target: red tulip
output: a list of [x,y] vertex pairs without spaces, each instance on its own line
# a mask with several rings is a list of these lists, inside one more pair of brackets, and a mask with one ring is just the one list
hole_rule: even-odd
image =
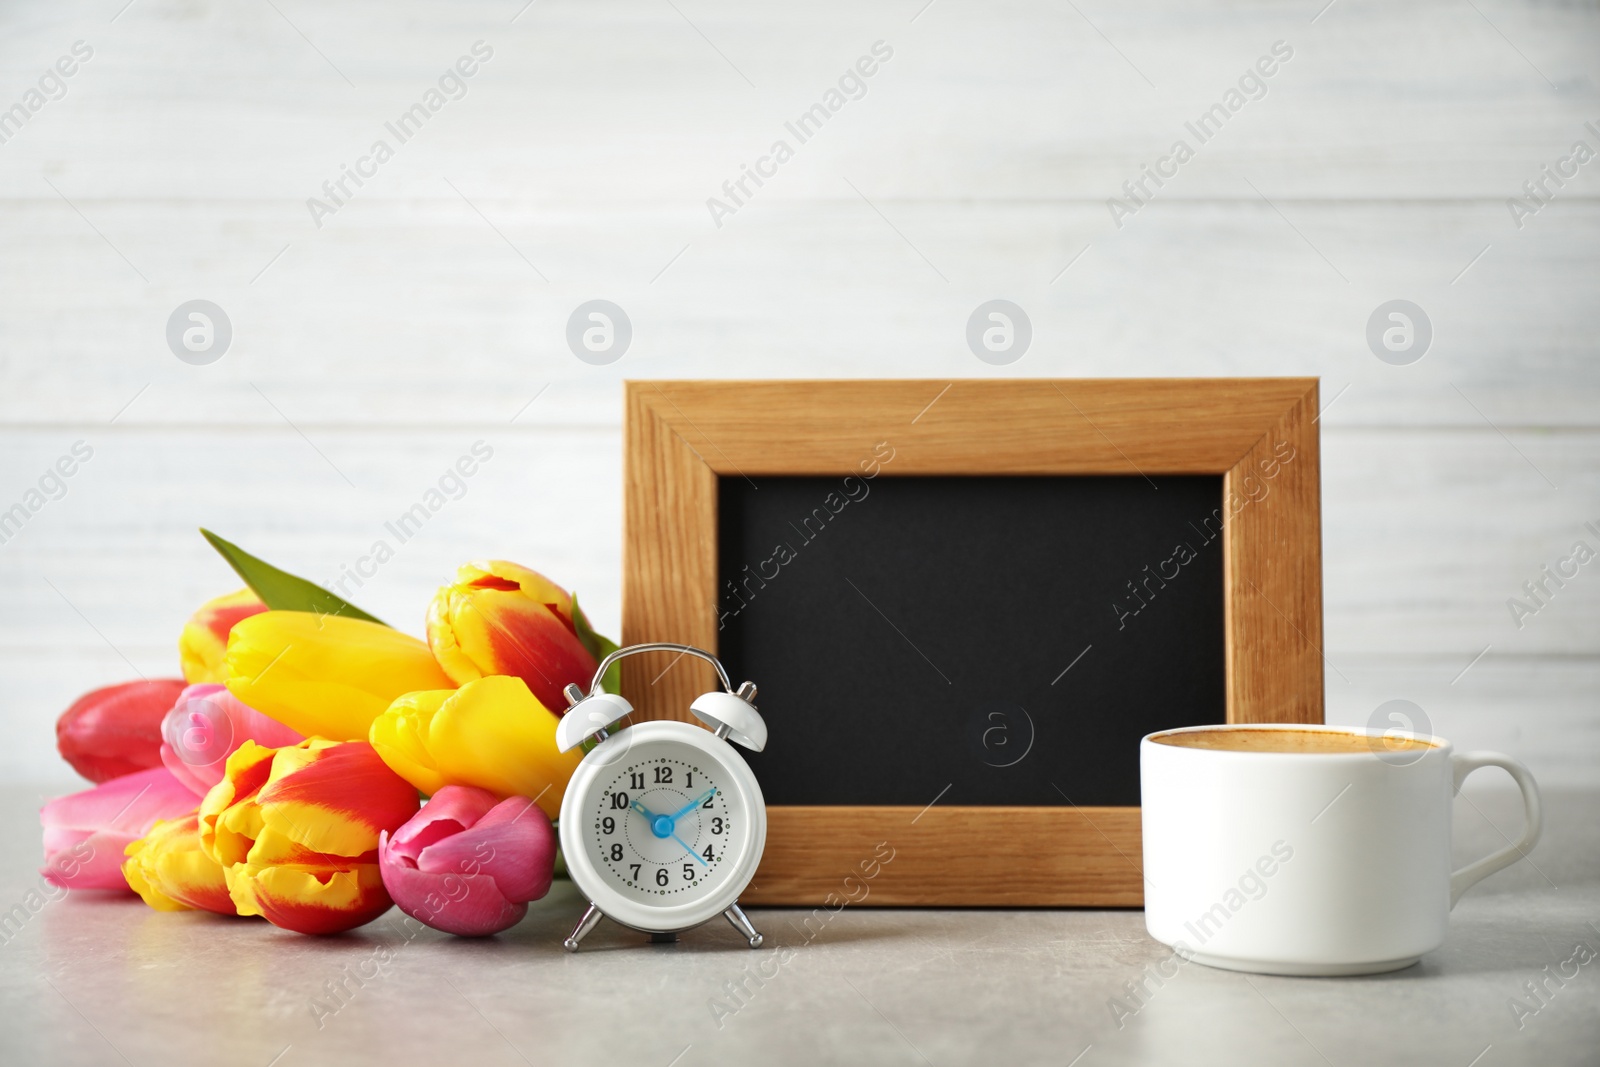
[[473,787],[447,786],[439,790],[421,811],[392,835],[380,834],[378,856],[383,882],[394,902],[408,915],[436,929],[464,936],[486,936],[512,927],[526,915],[528,902],[545,896],[552,882],[556,840],[549,820],[538,806],[522,796],[500,801],[488,791]]
[[125,847],[147,834],[158,820],[176,819],[195,811],[201,799],[162,766],[122,776],[88,790],[51,800],[41,809],[46,866],[39,872],[53,885],[71,889],[129,889],[122,872]]
[[181,679],[158,679],[130,682],[98,689],[84,695],[62,714],[57,723],[57,747],[63,757],[85,778],[98,783],[160,766],[161,722],[186,685]]

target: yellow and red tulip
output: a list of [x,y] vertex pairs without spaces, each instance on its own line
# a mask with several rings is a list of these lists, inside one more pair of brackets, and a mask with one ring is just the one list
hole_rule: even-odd
[[222,867],[230,897],[239,915],[261,915],[277,926],[304,933],[333,933],[360,926],[380,916],[391,904],[376,862],[379,835],[399,829],[418,809],[417,791],[386,767],[367,742],[337,742],[316,738],[273,750],[248,741],[227,760],[225,776],[207,795],[199,810],[199,839],[204,852]]
[[158,821],[174,819],[193,812],[201,799],[162,766],[115,778],[93,788],[49,801],[41,810],[45,864],[40,873],[51,884],[70,889],[129,889],[121,868],[126,847],[149,832]]
[[97,689],[82,696],[58,718],[56,729],[58,751],[83,777],[97,783],[160,766],[161,722],[185,686],[181,679],[158,679],[129,682]]
[[582,752],[561,753],[556,746],[555,729],[559,720],[533,695],[522,678],[497,675],[470,681],[457,690],[432,690],[409,693],[398,699],[373,722],[369,737],[373,747],[391,769],[423,793],[433,795],[449,785],[474,786],[501,798],[529,796],[552,818],[557,817],[566,785],[581,758]]
[[501,800],[483,789],[447,785],[431,798],[421,811],[392,835],[380,834],[379,861],[385,887],[403,912],[433,928],[463,936],[488,936],[513,926],[526,915],[528,902],[545,896],[552,882],[556,840],[550,821],[533,802],[522,796]]
[[436,662],[424,642],[379,623],[318,613],[274,610],[248,617],[234,626],[227,650],[227,688],[245,704],[307,737],[317,736],[338,741],[365,741],[373,720],[401,695],[415,690],[449,688],[454,684]]
[[236,909],[230,896],[222,867],[201,848],[197,812],[176,819],[159,822],[143,837],[126,845],[122,873],[128,884],[150,907],[161,911],[204,910],[226,915],[236,915]]
[[506,561],[475,561],[460,566],[455,583],[440,588],[430,605],[427,620],[428,641],[440,665],[458,686],[485,676],[510,675],[522,678],[542,705],[559,713],[567,706],[562,693],[564,685],[575,682],[587,690],[597,661],[578,637],[570,594],[537,572]]
[[179,639],[180,666],[185,679],[191,684],[218,683],[225,681],[226,674],[224,661],[229,635],[233,626],[244,618],[266,611],[267,607],[251,589],[246,588],[213,599],[202,605],[185,625]]

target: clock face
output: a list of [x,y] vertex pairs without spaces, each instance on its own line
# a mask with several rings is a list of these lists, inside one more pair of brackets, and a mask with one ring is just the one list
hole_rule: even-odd
[[620,895],[651,907],[696,902],[725,883],[729,868],[740,866],[738,853],[748,837],[747,813],[727,767],[708,752],[693,746],[659,741],[631,746],[623,757],[605,767],[590,785],[583,826],[589,856],[603,879]]

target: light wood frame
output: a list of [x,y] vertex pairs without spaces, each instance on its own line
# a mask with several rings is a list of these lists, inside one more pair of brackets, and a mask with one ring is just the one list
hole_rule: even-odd
[[[717,650],[718,477],[850,475],[883,439],[896,450],[890,475],[1223,475],[1223,502],[1248,501],[1224,523],[1226,721],[1321,723],[1323,702],[1318,383],[1314,378],[1252,379],[636,381],[626,383],[623,644],[671,640]],[[933,806],[777,806],[769,809],[769,835],[762,864],[742,900],[750,904],[839,905],[1140,906],[1143,898],[1138,807],[965,807]],[[622,689],[642,717],[692,721],[688,704],[717,683],[708,665],[686,657],[672,666],[636,657],[624,661]],[[1277,458],[1265,495],[1249,486]],[[951,856],[981,856],[982,863],[948,863]],[[772,723],[772,737],[779,747],[786,724]]]

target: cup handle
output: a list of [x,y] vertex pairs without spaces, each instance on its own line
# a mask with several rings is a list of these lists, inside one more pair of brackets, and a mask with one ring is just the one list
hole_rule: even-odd
[[1535,779],[1522,763],[1507,755],[1491,751],[1476,751],[1457,754],[1452,757],[1453,777],[1453,795],[1459,794],[1463,782],[1472,771],[1485,767],[1500,767],[1508,772],[1519,786],[1525,810],[1525,829],[1518,841],[1452,873],[1450,905],[1452,909],[1466,890],[1487,876],[1504,868],[1524,857],[1540,839],[1542,828],[1541,796]]

